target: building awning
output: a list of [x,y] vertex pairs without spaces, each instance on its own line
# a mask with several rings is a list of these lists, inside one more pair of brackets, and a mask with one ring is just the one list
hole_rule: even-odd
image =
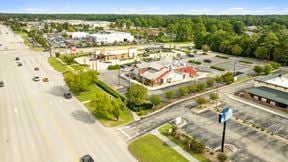
[[251,88],[244,90],[244,91],[249,93],[255,95],[280,103],[288,105],[288,93],[274,89],[273,89],[266,87],[260,86],[262,87],[257,87]]

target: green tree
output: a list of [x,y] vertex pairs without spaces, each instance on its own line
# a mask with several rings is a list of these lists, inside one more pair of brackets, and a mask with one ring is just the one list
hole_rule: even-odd
[[258,46],[255,52],[255,56],[261,59],[268,59],[269,57],[269,49],[267,49],[267,48],[263,46],[259,46],[259,48]]
[[230,72],[228,72],[222,75],[223,78],[223,81],[227,84],[232,84],[234,81],[234,74]]
[[264,67],[262,66],[256,65],[256,67],[255,65],[253,69],[255,73],[259,75],[260,74],[264,72]]
[[188,95],[188,89],[187,91],[186,87],[181,87],[178,89],[181,96],[184,96]]
[[193,139],[189,141],[190,147],[191,150],[195,153],[200,154],[204,152],[205,150],[205,145],[202,143],[194,139]]
[[217,83],[223,83],[223,77],[221,76],[216,76],[215,79]]
[[203,46],[202,44],[202,49],[204,52],[208,52],[210,49],[209,45],[205,44]]
[[74,61],[74,57],[72,56],[64,56],[63,58],[64,62],[68,65],[71,65]]
[[198,92],[198,90],[197,86],[193,84],[194,85],[190,85],[186,88],[188,89],[190,93],[194,93]]
[[280,66],[281,68],[281,64],[280,64],[276,62],[272,61],[271,63],[270,61],[270,65],[274,68],[272,69],[279,69]]
[[162,102],[160,97],[157,95],[151,95],[150,100],[151,103],[156,106],[160,104]]
[[109,96],[102,92],[99,92],[95,94],[97,96],[95,100],[91,101],[90,106],[91,104],[91,110],[90,110],[93,114],[97,114],[100,113],[107,117],[110,113],[113,106],[111,102],[111,100]]
[[111,100],[111,104],[112,106],[109,112],[110,113],[115,117],[117,121],[119,120],[120,112],[124,110],[126,106],[124,102],[119,98]]
[[140,105],[145,103],[147,99],[147,90],[144,86],[137,84],[133,84],[127,88],[126,96],[129,102],[130,103],[136,105]]
[[264,67],[264,74],[266,75],[271,74],[271,73],[273,69],[274,68],[270,65],[272,64],[266,64]]
[[165,91],[165,95],[168,100],[170,100],[174,98],[176,94],[177,93],[173,90],[171,90],[166,92]]
[[241,54],[243,51],[243,49],[238,45],[233,45],[231,51],[233,55],[237,56],[241,55]]

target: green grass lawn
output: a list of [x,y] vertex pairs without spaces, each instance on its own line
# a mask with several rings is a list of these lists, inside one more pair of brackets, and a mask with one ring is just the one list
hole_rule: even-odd
[[77,71],[84,71],[88,69],[88,66],[76,64],[71,65],[72,68]]
[[[108,116],[108,117],[100,112],[95,112],[94,116],[96,117],[98,121],[99,121],[106,127],[115,127],[132,121],[133,119],[133,117],[130,111],[126,110],[123,110],[120,112],[120,116],[118,121],[114,120],[116,119],[111,116]],[[91,110],[91,108],[90,103],[85,103],[84,105],[87,107],[90,112]]]
[[94,83],[93,85],[91,85],[89,86],[89,90],[85,92],[79,93],[81,94],[76,94],[76,98],[80,101],[82,102],[87,101],[95,100],[97,97],[96,93],[97,94],[98,93],[102,93],[102,92],[99,88],[98,89]]
[[57,71],[62,73],[66,71],[67,71],[67,66],[58,61],[56,58],[48,58],[48,61],[51,66]]
[[168,130],[172,128],[172,125],[168,124],[165,124],[165,125],[158,129],[160,133],[164,135],[170,139],[172,141],[179,146],[184,150],[190,154],[201,162],[210,162],[210,160],[206,158],[206,157],[201,154],[199,154],[195,153],[188,149],[188,147],[183,143],[179,140],[175,138],[172,136],[168,135]]
[[28,37],[26,33],[25,32],[17,31],[18,32],[14,32],[21,37],[24,41],[24,44],[30,48],[31,50],[38,51],[42,51],[45,49],[42,47],[35,47],[34,49],[32,44],[28,39]]
[[129,151],[141,162],[188,162],[188,160],[174,150],[168,145],[154,135],[148,134],[136,140],[129,144]]

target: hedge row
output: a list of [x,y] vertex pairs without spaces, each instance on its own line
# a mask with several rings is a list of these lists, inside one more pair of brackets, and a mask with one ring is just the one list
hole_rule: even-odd
[[117,98],[119,98],[124,101],[126,99],[116,91],[110,87],[108,86],[103,82],[99,80],[97,80],[96,83],[98,86],[111,95]]
[[253,62],[245,60],[241,60],[238,62],[249,64],[253,64]]
[[117,65],[109,65],[108,68],[110,70],[117,70],[121,68],[119,64],[115,64]]
[[187,62],[199,65],[202,64],[200,61],[192,60],[190,60]]
[[225,69],[220,67],[214,66],[210,66],[211,69],[215,69],[221,71],[225,71]]
[[229,57],[227,56],[216,55],[215,57],[221,58],[224,59],[229,59]]

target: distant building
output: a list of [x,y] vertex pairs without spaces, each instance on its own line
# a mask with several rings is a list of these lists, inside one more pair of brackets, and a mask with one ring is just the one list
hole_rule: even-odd
[[103,50],[97,50],[96,53],[98,58],[105,61],[109,61],[117,59],[125,59],[132,58],[136,57],[138,53],[138,49],[137,48],[115,49],[111,50],[113,49],[108,50],[104,48]]
[[271,106],[277,107],[288,110],[288,75],[278,74],[275,75],[272,75],[264,77],[265,78],[257,79],[256,78],[255,83],[253,88],[245,89],[243,94],[241,95],[247,98],[249,98],[261,103]]
[[146,85],[155,86],[159,86],[159,85],[171,83],[187,79],[196,75],[197,71],[194,67],[190,65],[186,65],[185,63],[177,62],[158,61],[158,62],[147,63],[143,63],[135,65],[132,74],[131,78],[132,77],[144,84]]
[[70,32],[72,39],[76,40],[86,38],[88,37],[89,33],[83,32],[72,32],[71,34]]
[[134,36],[133,36],[129,33],[114,31],[105,31],[103,32],[98,33],[94,34],[91,34],[90,36],[93,40],[94,42],[98,43],[102,43],[107,44],[117,42],[130,42],[134,40]]

